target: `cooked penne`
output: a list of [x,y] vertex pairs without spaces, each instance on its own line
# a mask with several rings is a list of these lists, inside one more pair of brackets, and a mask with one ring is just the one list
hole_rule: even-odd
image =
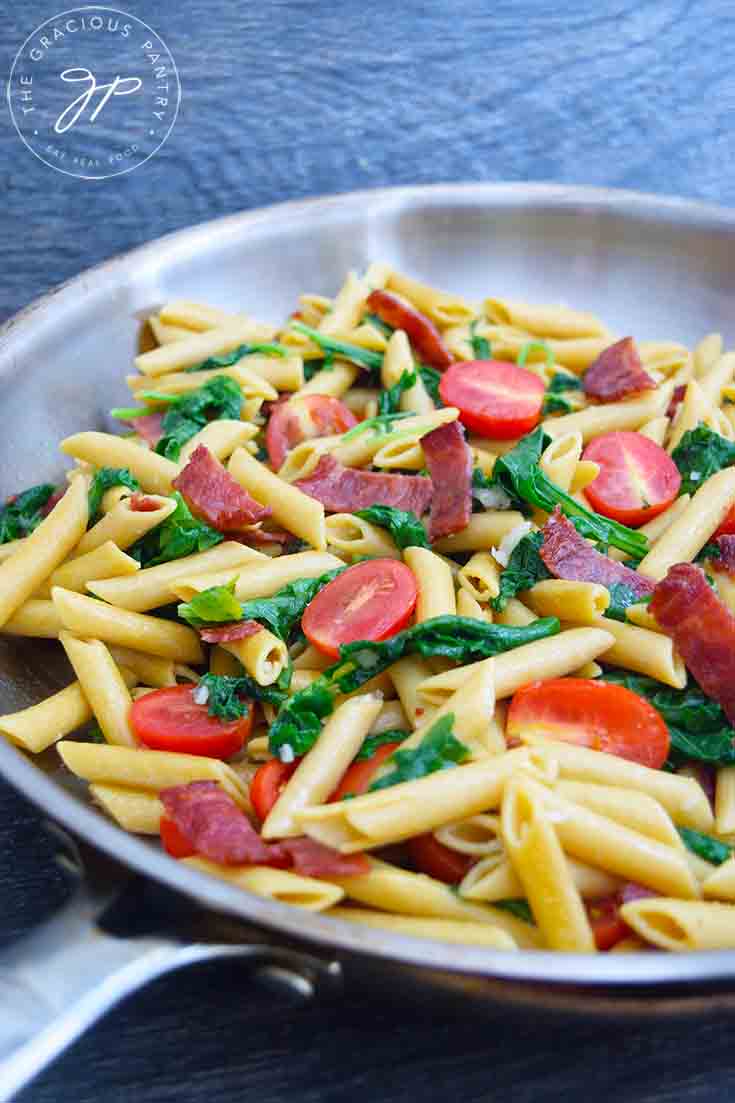
[[554,439],[571,432],[579,432],[585,443],[595,437],[607,432],[637,430],[643,425],[666,411],[673,392],[673,384],[667,384],[645,393],[643,397],[635,398],[588,407],[580,411],[545,420],[543,424],[545,431]]
[[468,945],[475,945],[498,950],[512,950],[518,948],[515,940],[507,931],[488,925],[422,917],[401,915],[391,915],[374,910],[338,906],[328,910],[329,917],[348,921],[405,935]]
[[122,828],[132,833],[158,835],[163,808],[161,801],[155,793],[104,783],[92,783],[89,788],[92,799]]
[[404,560],[415,576],[418,588],[418,598],[416,608],[416,621],[421,622],[436,616],[447,615],[456,615],[456,602],[454,586],[451,570],[441,558],[430,551],[419,547],[407,547],[404,552]]
[[339,887],[311,877],[302,876],[287,870],[254,865],[240,867],[222,865],[199,858],[186,858],[182,861],[189,868],[224,880],[254,894],[298,907],[308,911],[325,911],[332,908],[345,894]]
[[299,579],[314,578],[342,566],[342,562],[334,556],[325,552],[304,552],[280,557],[274,560],[267,559],[252,564],[247,571],[237,574],[232,568],[177,578],[171,584],[171,591],[183,601],[189,601],[194,595],[214,586],[228,584],[236,574],[235,596],[241,601],[270,596],[286,585]]
[[691,561],[704,546],[719,526],[735,501],[735,469],[728,468],[718,472],[705,481],[686,507],[665,531],[637,568],[640,573],[657,580],[662,579],[670,567],[677,563]]
[[119,746],[136,747],[137,742],[129,722],[131,698],[119,669],[105,645],[97,640],[82,640],[62,631],[59,638],[77,677],[81,688],[108,743]]
[[231,457],[228,467],[230,474],[257,500],[271,508],[276,521],[318,550],[324,550],[326,546],[326,536],[324,520],[324,508],[319,502],[286,483],[243,449],[238,447]]
[[672,951],[730,949],[735,948],[735,909],[733,905],[658,897],[629,902],[621,907],[621,917],[648,944]]
[[125,438],[106,433],[90,431],[76,434],[65,439],[60,445],[61,451],[70,456],[98,467],[104,466],[126,468],[136,477],[145,492],[164,495],[171,492],[171,483],[178,473],[178,465],[151,450]]
[[136,508],[129,498],[123,498],[112,508],[91,528],[81,538],[74,551],[75,557],[80,557],[89,553],[109,542],[114,543],[120,550],[128,548],[167,519],[176,509],[175,499],[162,496],[154,496],[149,499],[148,505],[154,507],[141,510]]

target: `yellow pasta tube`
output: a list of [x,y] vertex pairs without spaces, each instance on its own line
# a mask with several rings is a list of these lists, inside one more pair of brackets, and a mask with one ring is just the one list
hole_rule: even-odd
[[238,447],[231,457],[228,467],[230,473],[256,500],[271,507],[276,521],[318,550],[324,550],[326,546],[326,537],[323,505],[294,487],[286,483],[243,449]]
[[669,815],[658,800],[646,793],[616,786],[566,779],[558,782],[554,790],[565,798],[605,816],[684,853],[684,845]]
[[129,722],[129,714],[132,701],[122,676],[107,648],[98,640],[83,641],[66,632],[61,632],[59,638],[98,723],[108,743],[120,746],[134,747],[138,745]]
[[[614,637],[614,643],[603,655],[604,662],[646,675],[675,688],[682,689],[686,684],[687,677],[684,663],[669,637],[657,632],[602,617],[590,618],[589,624],[607,632]],[[565,627],[571,623],[565,622]]]
[[433,833],[436,839],[449,848],[474,857],[483,857],[500,852],[502,848],[500,837],[500,820],[497,815],[479,814],[454,823],[442,826]]
[[[125,379],[131,392],[150,390],[153,385],[157,394],[182,395],[199,389],[218,376],[229,377],[237,383],[245,399],[258,397],[268,399],[275,390],[293,390],[298,388],[282,384],[303,378],[303,363],[300,357],[279,358],[247,356],[229,367],[196,372],[173,372],[157,378],[154,385],[147,376],[129,375]],[[278,371],[271,369],[272,363],[280,366]]]
[[110,784],[156,792],[166,788],[200,780],[216,781],[242,808],[250,809],[247,785],[230,766],[218,760],[202,756],[115,746],[107,744],[92,744],[65,740],[56,745],[63,762],[71,772],[89,782]]
[[432,671],[427,660],[417,655],[408,655],[392,664],[388,672],[410,725],[415,728],[419,723],[423,723],[426,704],[419,699],[419,686],[432,676]]
[[460,297],[436,289],[395,271],[391,271],[388,277],[387,284],[388,289],[396,292],[408,301],[440,327],[459,325],[472,319],[474,312],[472,307]]
[[709,899],[717,899],[735,902],[735,857],[732,857],[715,869],[702,884],[703,895]]
[[[262,562],[254,563],[244,572],[237,575],[235,594],[238,600],[245,601],[253,598],[271,596],[283,587],[299,579],[314,578],[344,565],[340,559],[325,552],[302,552],[271,559],[264,558]],[[226,584],[233,578],[232,568],[175,579],[171,584],[172,592],[183,601],[189,601],[195,594],[216,585]]]
[[210,672],[214,674],[235,676],[241,673],[239,665],[235,657],[225,651],[221,646],[218,645],[213,647],[210,653],[210,662],[209,666]]
[[312,645],[308,645],[293,661],[293,667],[294,671],[302,670],[321,671],[325,669],[333,663],[333,658],[321,652]]
[[667,447],[669,453],[673,452],[686,431],[693,429],[710,414],[712,406],[710,401],[696,380],[690,380],[687,385],[683,400],[671,425]]
[[580,432],[571,432],[562,435],[553,440],[543,451],[539,463],[541,470],[558,486],[564,491],[569,492],[582,450],[582,437]]
[[499,613],[495,614],[494,618],[497,623],[514,627],[524,627],[532,623],[537,619],[536,614],[532,612],[517,598],[511,598],[506,601],[505,608]]
[[371,727],[369,734],[380,734],[386,731],[398,729],[405,731],[408,725],[407,719],[400,701],[398,700],[389,700],[383,702],[378,716]]
[[487,602],[491,599],[497,597],[499,593],[500,571],[497,564],[491,555],[486,552],[476,552],[464,566],[458,572],[459,586],[479,602]]
[[723,343],[722,336],[718,333],[712,333],[705,336],[695,347],[693,354],[693,361],[694,377],[698,378],[706,373],[723,354]]
[[360,369],[354,365],[337,360],[329,370],[322,370],[315,373],[312,378],[299,389],[299,395],[321,394],[339,398],[351,389],[353,384],[360,374]]
[[217,328],[223,325],[241,322],[250,324],[250,319],[240,312],[232,313],[204,304],[187,300],[173,300],[160,307],[159,316],[164,325],[181,327],[188,331],[201,332]]
[[683,513],[691,499],[687,493],[679,497],[676,501],[657,517],[639,529],[647,538],[652,546]]
[[20,606],[1,628],[0,633],[10,635],[37,638],[57,638],[62,626],[61,619],[51,599],[30,599]]
[[173,660],[161,658],[125,647],[110,646],[109,651],[118,666],[133,672],[142,684],[156,688],[175,685],[176,681],[175,665]]
[[718,834],[727,835],[735,833],[735,767],[724,767],[717,770],[715,801],[715,827]]
[[456,615],[456,603],[453,578],[451,570],[439,556],[424,548],[411,546],[404,550],[404,561],[414,574],[418,589],[418,596],[415,617],[417,623],[442,615]]
[[342,555],[350,558],[367,556],[374,557],[403,558],[392,539],[385,530],[351,513],[337,513],[327,517],[325,522],[327,545]]
[[59,446],[63,453],[98,467],[108,466],[128,468],[138,480],[143,490],[155,494],[170,494],[171,483],[178,473],[178,466],[163,456],[126,438],[102,432],[86,431],[67,437]]
[[301,760],[296,770],[285,786],[262,826],[262,836],[266,839],[286,838],[302,834],[295,817],[306,807],[323,804],[334,790],[357,753],[380,711],[382,700],[379,695],[363,694],[347,700],[337,708],[328,720],[315,744]]
[[75,557],[81,557],[109,542],[113,543],[121,550],[130,546],[160,524],[175,511],[176,503],[172,497],[157,496],[152,499],[158,508],[147,510],[134,510],[129,497],[122,499],[112,508],[90,529],[82,537],[74,551]]
[[[406,334],[400,330],[396,330],[389,339],[384,356],[381,377],[383,387],[387,389],[399,382],[403,372],[414,373],[414,365],[410,345]],[[430,414],[434,408],[434,403],[427,391],[419,373],[415,372],[416,379],[413,385],[402,392],[399,401],[400,410],[420,415]]]
[[262,686],[271,685],[276,681],[288,664],[288,653],[285,643],[266,628],[262,627],[259,631],[244,639],[222,644],[223,649],[235,656],[249,674]]
[[669,951],[735,949],[735,906],[711,902],[687,901],[660,897],[637,900],[626,904],[620,909],[621,917],[645,942]]
[[670,419],[665,415],[660,415],[645,423],[638,431],[641,435],[647,437],[661,446],[663,446],[669,426]]
[[461,588],[457,593],[456,597],[457,607],[457,615],[488,622],[492,620],[492,611],[488,608],[483,608],[472,594],[466,588]]
[[511,779],[506,787],[503,801],[501,819],[504,841],[510,861],[523,887],[524,892],[545,942],[552,949],[563,951],[593,952],[595,948],[594,938],[581,897],[571,876],[562,848],[535,786],[525,780]]
[[344,893],[339,887],[324,880],[300,875],[291,871],[263,866],[232,866],[222,865],[200,858],[183,858],[183,863],[189,868],[226,881],[256,895],[314,912],[324,911],[331,908],[343,898]]
[[51,588],[57,585],[76,592],[84,592],[87,582],[98,579],[120,578],[124,576],[133,576],[139,572],[140,564],[111,541],[107,541],[98,547],[85,554],[69,560],[55,570],[47,581],[39,588],[38,596],[46,598],[50,596]]
[[268,562],[267,558],[257,551],[234,541],[225,541],[203,552],[197,553],[141,570],[133,577],[104,579],[104,576],[93,576],[86,587],[92,594],[117,607],[136,612],[145,612],[171,602],[175,596],[171,584],[175,579],[210,571],[229,571],[231,579],[236,577],[239,569],[254,563]]
[[[524,887],[502,848],[482,859],[468,871],[457,890],[464,899],[492,902],[521,897],[526,893]],[[600,870],[567,856],[566,861],[572,881],[583,898],[593,900],[615,893],[620,887],[620,879]]]
[[393,933],[466,945],[474,945],[497,950],[517,950],[517,944],[508,932],[490,925],[402,915],[394,915],[367,909],[337,906],[329,910],[328,917],[354,922],[374,928],[387,930]]
[[609,332],[602,322],[592,314],[573,310],[561,305],[535,304],[491,298],[487,298],[484,304],[485,313],[489,320],[497,324],[512,326],[537,336],[564,339],[593,336],[608,336]]
[[105,643],[114,644],[186,663],[197,664],[203,662],[203,652],[196,632],[185,626],[148,615],[115,608],[93,598],[71,592],[55,586],[52,592],[53,601],[65,627],[72,633],[81,637],[98,639]]
[[[81,727],[92,719],[92,711],[79,683],[76,681],[36,704],[16,712],[0,716],[0,734],[16,745],[36,754]],[[123,676],[128,686],[135,685],[135,676],[125,669]]]
[[337,460],[346,466],[361,467],[372,462],[379,467],[378,457],[390,449],[393,444],[415,446],[421,438],[440,426],[458,420],[458,408],[449,406],[423,415],[410,416],[396,423],[393,429],[387,434],[373,430],[366,430],[353,436],[354,428],[336,439],[333,445],[329,444],[328,449]]
[[656,580],[664,578],[670,567],[675,564],[692,560],[720,525],[735,500],[735,468],[725,468],[707,479],[678,517],[665,531],[637,568],[640,573]]
[[[248,422],[231,419],[221,419],[210,422],[182,446],[178,462],[180,468],[185,467],[198,446],[204,446],[215,458],[221,462],[229,458],[236,448],[243,446],[257,435],[258,430],[256,426]],[[277,396],[277,392],[273,389],[273,394]]]
[[209,358],[231,352],[240,346],[253,341],[262,340],[264,330],[262,326],[245,318],[231,320],[200,333],[194,333],[189,337],[141,354],[134,359],[135,366],[144,376],[155,377],[176,371],[180,371],[204,362]]
[[148,326],[158,346],[172,343],[175,341],[180,340],[190,335],[191,331],[182,327],[163,324],[158,315],[150,315],[147,319]]
[[709,365],[705,369],[698,377],[699,385],[705,398],[715,407],[719,406],[721,402],[722,388],[732,382],[735,371],[735,352],[726,352]]
[[85,531],[88,519],[87,478],[77,478],[72,482],[62,498],[30,536],[26,538],[22,547],[12,556],[0,563],[0,628],[4,625],[52,572],[67,556]]
[[516,511],[487,511],[473,514],[467,526],[456,534],[442,538],[433,544],[434,551],[450,555],[460,552],[487,551],[494,546],[499,546],[505,536],[524,521],[523,515]]
[[609,606],[610,600],[609,590],[599,584],[558,579],[549,579],[537,583],[523,594],[523,601],[540,617],[554,616],[582,622],[596,621]]
[[571,432],[580,432],[584,443],[604,433],[615,431],[630,431],[639,429],[642,425],[666,411],[673,391],[673,384],[666,383],[640,397],[618,402],[612,402],[586,408],[580,411],[545,420],[542,424],[545,431],[554,439]]
[[132,833],[155,835],[159,834],[161,817],[163,813],[163,805],[155,793],[102,783],[90,784],[90,794],[95,803],[101,807],[121,828]]

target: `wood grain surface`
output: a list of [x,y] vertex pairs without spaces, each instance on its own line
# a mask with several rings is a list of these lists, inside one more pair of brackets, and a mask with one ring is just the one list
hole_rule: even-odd
[[[122,0],[126,9],[147,21],[164,37],[177,62],[184,90],[179,118],[167,144],[151,161],[128,176],[97,182],[64,177],[34,159],[20,142],[4,109],[0,136],[0,318],[6,317],[44,290],[109,256],[193,222],[289,198],[393,184],[458,180],[544,180],[628,187],[734,203],[735,18],[727,0],[565,0],[459,0],[321,4],[313,0],[264,0],[259,4],[225,0]],[[23,1103],[169,1103],[224,1103],[231,1100],[388,1103],[429,1099],[534,1103],[591,1096],[599,1103],[673,1103],[729,1100],[733,1055],[730,1023],[654,1022],[643,1028],[509,1023],[501,1016],[481,1023],[428,1006],[410,1014],[393,992],[378,1000],[352,990],[338,1006],[298,1008],[253,988],[245,972],[228,965],[197,969],[160,981],[110,1014],[21,1097]],[[36,810],[0,783],[0,942],[8,943],[48,913],[64,896]],[[9,70],[13,55],[32,28],[69,4],[30,0],[3,8],[2,50]]]

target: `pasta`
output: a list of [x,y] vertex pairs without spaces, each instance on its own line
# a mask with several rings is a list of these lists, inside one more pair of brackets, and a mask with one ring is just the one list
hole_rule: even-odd
[[280,327],[216,306],[174,297],[148,319],[145,348],[126,379],[137,406],[110,411],[134,431],[124,434],[81,428],[59,444],[72,466],[58,486],[43,483],[11,496],[0,509],[0,631],[10,649],[21,636],[64,651],[73,672],[62,688],[0,717],[0,735],[27,754],[55,753],[101,812],[124,830],[155,838],[185,867],[264,897],[373,930],[494,950],[582,952],[735,948],[735,698],[735,353],[711,333],[690,349],[673,341],[620,339],[583,304],[552,307],[494,293],[478,305],[378,262],[348,276],[331,297],[304,293]]

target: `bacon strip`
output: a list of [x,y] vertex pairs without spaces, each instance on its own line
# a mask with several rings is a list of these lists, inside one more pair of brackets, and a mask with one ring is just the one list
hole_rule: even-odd
[[388,505],[421,516],[429,506],[433,492],[432,480],[426,477],[371,472],[345,467],[330,454],[321,455],[318,465],[310,476],[296,481],[294,485],[307,494],[322,502],[327,510],[333,512],[355,511],[377,504]]
[[433,541],[464,529],[469,523],[472,512],[472,474],[473,464],[471,451],[466,443],[464,431],[459,421],[440,426],[422,438],[421,443],[427,467],[434,486],[429,523],[429,539]]
[[679,384],[674,389],[673,393],[666,411],[666,416],[670,418],[674,417],[678,411],[679,407],[685,396],[687,384]]
[[609,588],[612,584],[622,584],[631,589],[637,598],[653,593],[655,583],[622,564],[612,560],[594,549],[588,541],[578,533],[573,524],[562,514],[558,505],[543,528],[543,543],[540,549],[540,555],[547,568],[554,577],[568,580],[598,583]]
[[344,855],[306,837],[289,839],[281,843],[269,843],[262,840],[244,813],[233,800],[215,781],[198,781],[162,790],[159,794],[167,815],[175,824],[184,840],[201,856],[221,864],[234,865],[265,864],[282,868],[292,867],[295,871],[306,876],[354,876],[368,873],[370,866],[363,854]]
[[690,563],[681,563],[672,567],[665,578],[656,585],[649,609],[672,640],[688,668],[705,693],[721,705],[729,721],[735,725],[735,618],[709,585],[702,569]]
[[262,629],[262,625],[254,620],[244,620],[237,622],[233,622],[200,629],[200,636],[203,641],[211,644],[231,642],[248,638],[254,635]]
[[730,534],[726,534],[716,538],[713,542],[717,547],[720,553],[719,557],[714,557],[708,560],[708,565],[712,570],[721,572],[729,575],[735,578],[735,535]]
[[604,402],[617,400],[642,391],[656,387],[656,383],[643,367],[635,347],[633,337],[627,337],[610,346],[601,353],[585,373],[583,380],[583,388],[586,395]]
[[136,418],[130,419],[127,423],[132,426],[135,432],[154,449],[163,435],[162,425],[163,413],[154,413],[140,416]]
[[369,295],[366,301],[368,310],[380,317],[383,322],[395,329],[404,330],[420,361],[441,370],[448,368],[452,362],[452,357],[435,325],[423,314],[394,294],[383,290],[376,290]]
[[65,488],[54,491],[49,497],[46,502],[41,508],[40,512],[42,517],[46,517],[58,503],[64,495],[65,491]]
[[224,533],[239,530],[271,515],[271,508],[263,506],[251,497],[227,471],[204,445],[199,445],[182,471],[172,482],[172,486],[180,492],[193,512],[217,530]]
[[295,539],[292,534],[280,529],[262,529],[259,524],[242,530],[234,537],[239,543],[256,546],[279,545],[287,545]]

